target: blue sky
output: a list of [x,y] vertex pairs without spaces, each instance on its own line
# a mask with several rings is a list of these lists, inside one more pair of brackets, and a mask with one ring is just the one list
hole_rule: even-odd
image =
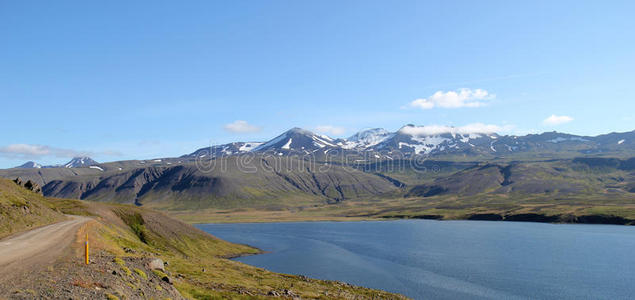
[[496,126],[502,134],[521,134],[554,130],[586,135],[635,130],[633,91],[635,62],[635,1],[385,1],[189,1],[180,4],[166,1],[1,1],[0,6],[0,101],[1,105],[0,167],[12,167],[30,159],[46,164],[64,162],[77,153],[88,153],[99,161],[179,156],[211,143],[269,139],[291,127],[320,130],[332,136],[348,136],[363,128],[380,126],[393,131],[405,124],[462,126],[477,123]]

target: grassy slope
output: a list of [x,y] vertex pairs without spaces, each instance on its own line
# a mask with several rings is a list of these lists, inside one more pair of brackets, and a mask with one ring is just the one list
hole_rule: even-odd
[[[579,162],[569,160],[510,162],[506,160],[499,160],[488,163],[478,163],[474,162],[458,163],[439,161],[427,161],[416,171],[410,163],[390,162],[397,165],[376,164],[362,168],[369,172],[380,172],[407,184],[400,195],[367,199],[355,199],[336,204],[297,207],[293,209],[270,210],[248,209],[213,209],[193,211],[169,212],[175,216],[188,222],[200,223],[207,222],[248,222],[326,220],[345,220],[426,217],[449,219],[466,219],[475,214],[493,213],[502,215],[529,214],[539,214],[549,216],[562,216],[557,220],[571,222],[580,221],[577,217],[592,215],[615,216],[635,221],[635,193],[629,192],[635,185],[635,173],[628,168],[618,168],[609,160],[594,160]],[[449,192],[429,197],[413,191],[422,186],[440,186]]]
[[46,206],[44,197],[17,185],[12,181],[4,179],[0,179],[0,239],[17,232],[28,230],[32,228],[49,224],[63,220],[65,217],[60,213]]
[[184,162],[180,164],[158,166],[130,165],[129,168],[120,170],[104,166],[105,172],[87,168],[76,168],[71,172],[59,168],[39,169],[14,169],[0,170],[0,176],[34,180],[43,186],[43,190],[47,196],[80,199],[101,202],[134,203],[135,199],[147,207],[165,210],[196,210],[210,208],[233,208],[254,207],[265,210],[273,210],[336,202],[341,200],[375,196],[394,192],[398,189],[386,179],[348,167],[319,165],[309,161],[302,161],[295,158],[280,158],[256,157],[246,162],[236,157],[229,157],[215,160],[217,167],[209,172],[199,168],[192,162]]
[[[580,216],[596,214],[612,215],[634,220],[635,192],[635,174],[632,170],[606,165],[583,164],[572,160],[538,160],[512,161],[508,158],[498,158],[488,163],[502,167],[512,164],[511,175],[507,177],[508,184],[502,184],[507,176],[498,168],[479,169],[487,163],[470,161],[457,162],[430,160],[417,165],[410,161],[385,161],[366,166],[356,166],[359,171],[352,171],[348,168],[335,168],[321,180],[322,184],[316,184],[311,175],[304,170],[284,173],[293,184],[278,175],[266,173],[244,174],[230,168],[225,173],[213,174],[188,173],[189,167],[164,175],[141,200],[146,207],[161,209],[178,218],[191,223],[324,220],[336,220],[401,217],[421,217],[427,215],[439,215],[446,219],[462,219],[480,213],[512,214],[529,213]],[[332,183],[338,183],[345,193],[350,181],[358,181],[360,178],[374,178],[363,185],[367,189],[381,182],[382,186],[378,193],[348,193],[349,197],[337,203],[326,201],[320,190],[334,198]],[[428,185],[444,187],[450,192],[442,195],[429,196],[412,192],[415,188]],[[400,190],[373,173],[380,173],[404,183],[405,187]],[[220,178],[219,185],[207,185],[207,178]],[[116,190],[110,184],[103,184],[104,189]],[[361,176],[361,170],[368,172]],[[208,194],[211,190],[218,194]]]
[[[419,174],[432,177],[419,179],[423,186],[440,186],[449,192],[443,194],[431,196],[415,193],[417,186],[407,186],[404,190],[405,196],[378,198],[374,200],[351,200],[333,205],[324,205],[277,211],[212,209],[186,212],[169,212],[175,216],[188,222],[200,223],[207,222],[255,222],[278,221],[370,219],[401,218],[423,218],[466,219],[475,214],[484,214],[488,213],[501,215],[534,214],[560,217],[555,221],[572,222],[582,221],[578,217],[593,215],[615,216],[630,220],[624,223],[631,223],[635,218],[635,193],[631,192],[635,183],[635,173],[628,169],[566,161],[532,162],[514,163],[511,168],[505,169],[509,162],[498,162],[490,164],[482,164],[458,171],[453,166],[439,169],[437,178],[425,172]],[[406,169],[402,174],[392,173],[391,177],[411,176],[412,170]],[[506,177],[504,169],[509,172]]]
[[296,295],[306,298],[335,299],[342,298],[402,298],[401,296],[370,289],[352,286],[344,283],[311,279],[304,277],[274,273],[227,259],[234,256],[259,253],[259,250],[247,246],[234,244],[215,238],[189,225],[168,217],[161,213],[126,205],[94,203],[63,199],[49,199],[49,205],[66,213],[92,215],[97,219],[84,229],[91,238],[94,251],[103,251],[114,258],[124,261],[142,257],[159,257],[170,263],[166,268],[168,275],[175,280],[175,286],[186,298],[203,299],[230,298],[264,298],[271,292],[283,294],[285,290],[290,290]]
[[608,201],[603,195],[559,198],[518,197],[514,198],[504,195],[480,195],[467,198],[452,196],[437,196],[426,198],[406,198],[384,199],[371,203],[350,201],[342,204],[321,206],[308,208],[301,211],[273,211],[251,210],[238,211],[216,210],[167,212],[171,215],[188,223],[225,223],[248,222],[284,222],[328,220],[333,221],[377,220],[411,218],[426,218],[452,220],[468,219],[476,214],[498,214],[502,216],[524,214],[535,214],[547,216],[559,216],[559,218],[550,222],[569,222],[592,223],[575,219],[586,216],[613,216],[626,219],[625,224],[635,224],[635,197],[613,201]]

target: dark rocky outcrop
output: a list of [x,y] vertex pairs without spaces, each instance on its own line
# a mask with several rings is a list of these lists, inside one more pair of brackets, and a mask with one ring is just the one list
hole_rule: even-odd
[[499,214],[489,213],[484,213],[482,214],[473,214],[467,217],[468,220],[475,220],[494,221],[502,221],[504,217]]
[[422,215],[415,215],[410,218],[415,219],[420,219],[437,220],[441,220],[445,217],[442,215],[429,214],[426,214]]
[[375,175],[376,175],[387,180],[397,187],[399,188],[403,188],[407,185],[406,184],[398,180],[386,175],[379,173],[375,173]]
[[504,221],[510,221],[531,222],[537,222],[552,223],[560,221],[560,215],[548,215],[533,213],[522,213],[524,214],[519,214],[507,215],[504,217]]
[[23,187],[33,192],[40,194],[42,194],[42,190],[40,186],[36,183],[30,180],[24,181],[23,182],[20,178],[16,178],[12,181],[18,185]]
[[623,225],[632,224],[634,220],[630,220],[622,217],[610,215],[586,215],[582,216],[578,216],[575,220],[574,223],[595,224],[602,224]]
[[482,214],[474,214],[467,217],[468,220],[506,221],[527,222],[556,223],[568,223],[591,224],[602,224],[625,225],[635,224],[635,220],[632,220],[617,216],[609,215],[584,215],[580,216],[564,215],[548,215],[536,213],[526,213],[502,215],[493,213],[486,213]]

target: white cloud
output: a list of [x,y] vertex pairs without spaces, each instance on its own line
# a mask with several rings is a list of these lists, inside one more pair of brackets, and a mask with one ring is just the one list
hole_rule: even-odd
[[328,125],[322,125],[315,127],[316,131],[323,134],[340,135],[346,132],[345,128]]
[[553,114],[546,119],[542,121],[544,125],[558,125],[570,122],[574,120],[572,117],[563,115],[562,116],[558,116],[558,115]]
[[[45,145],[25,144],[11,144],[6,146],[0,147],[0,156],[11,157],[9,158],[31,159],[35,159],[47,156],[67,158],[81,156],[91,156],[96,153],[84,151],[78,151],[70,149],[57,148]],[[105,151],[104,154],[111,155],[120,155],[120,152],[110,151]]]
[[487,100],[494,99],[496,95],[491,94],[487,91],[482,89],[473,89],[464,88],[456,91],[438,91],[429,97],[417,99],[411,102],[409,106],[422,109],[431,109],[435,107],[450,108],[473,107],[479,107],[487,104]]
[[11,144],[11,145],[0,147],[0,153],[11,155],[12,154],[16,155],[37,156],[42,156],[50,154],[51,150],[50,147],[41,145],[17,144]]
[[400,129],[399,132],[415,136],[424,136],[444,134],[490,134],[510,131],[515,126],[511,125],[498,126],[498,125],[478,123],[474,123],[463,126],[457,127],[437,125],[423,126],[406,126]]
[[258,132],[262,129],[260,127],[249,124],[247,121],[241,120],[237,120],[233,122],[225,125],[224,128],[227,131],[234,133],[249,133]]

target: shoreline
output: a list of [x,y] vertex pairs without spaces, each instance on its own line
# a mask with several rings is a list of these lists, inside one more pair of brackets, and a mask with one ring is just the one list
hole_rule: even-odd
[[635,226],[635,220],[613,215],[599,214],[580,215],[580,216],[562,214],[554,215],[537,214],[533,213],[511,214],[485,213],[467,215],[461,218],[446,217],[442,215],[388,215],[372,217],[368,216],[364,217],[355,216],[351,217],[320,217],[308,219],[290,219],[268,220],[256,219],[251,221],[247,220],[233,221],[223,221],[211,218],[210,221],[193,222],[189,223],[193,225],[218,224],[247,224],[270,223],[294,223],[317,222],[353,222],[376,221],[417,220],[456,221],[478,221],[511,222],[543,223],[552,224],[573,224],[606,225]]

